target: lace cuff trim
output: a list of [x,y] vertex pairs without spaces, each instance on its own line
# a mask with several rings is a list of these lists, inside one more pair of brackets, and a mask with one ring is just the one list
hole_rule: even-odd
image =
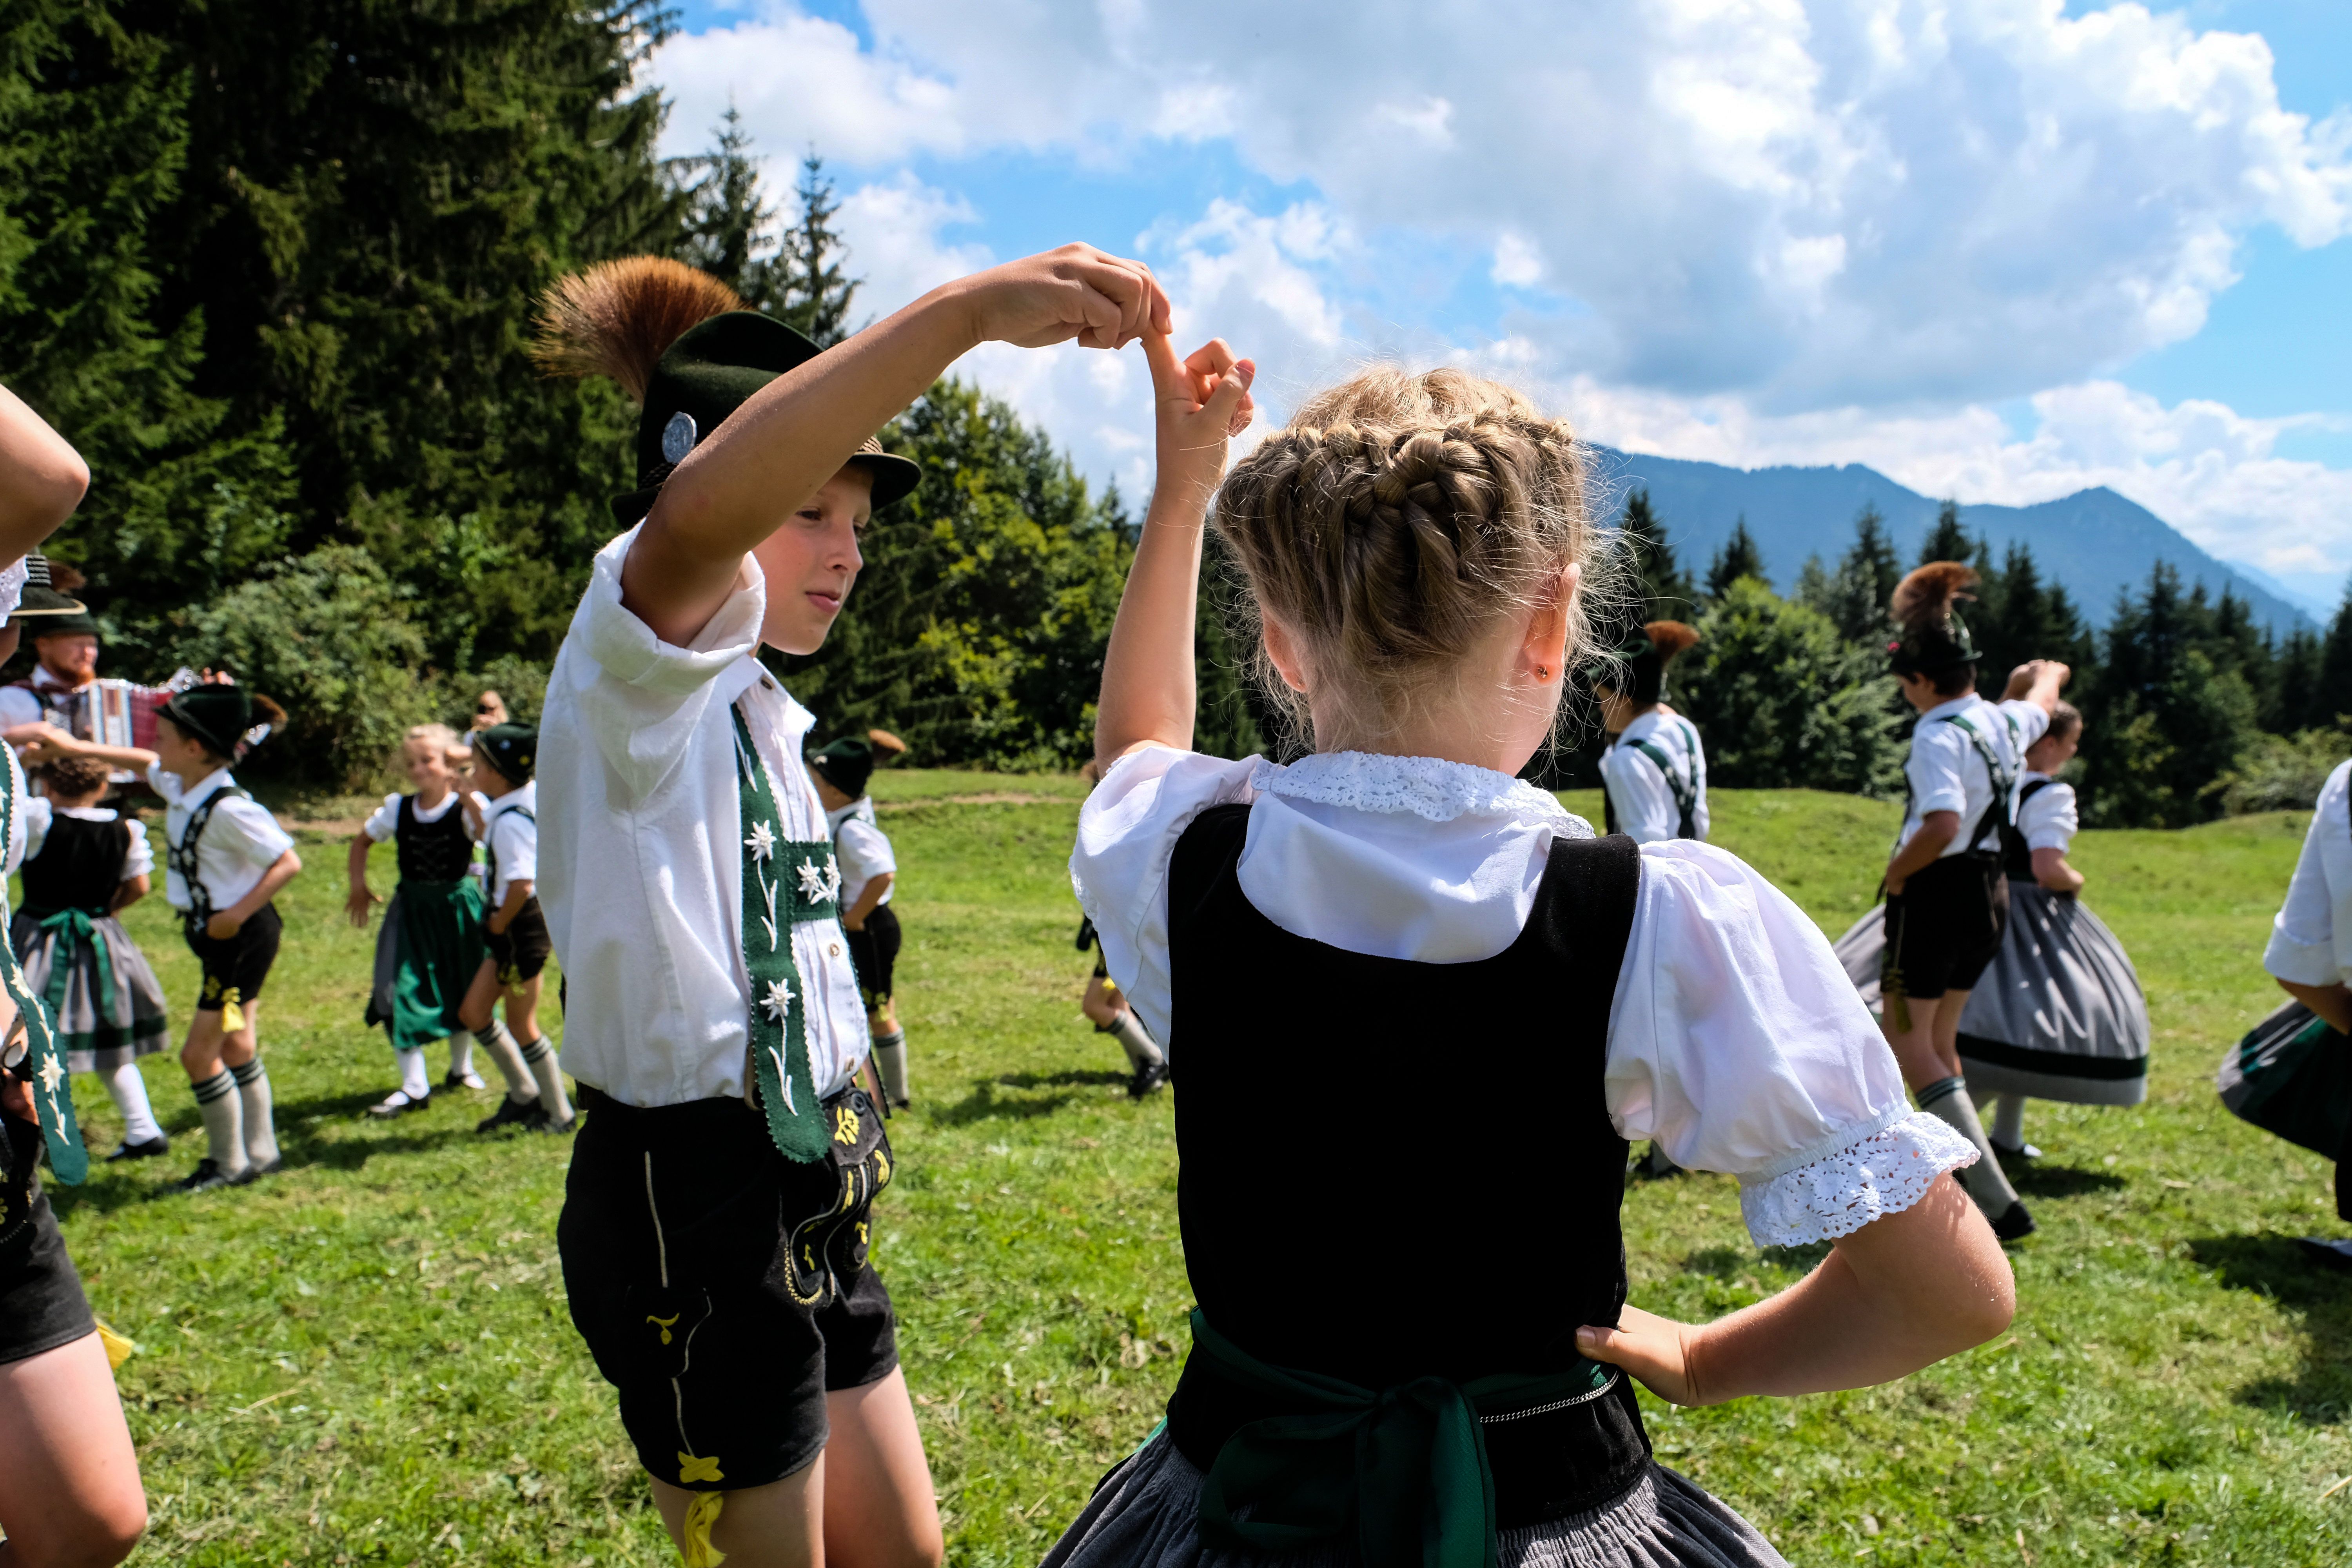
[[1952,1129],[1933,1116],[1915,1111],[1814,1162],[1741,1188],[1741,1212],[1753,1238],[1761,1246],[1796,1246],[1843,1237],[1885,1215],[1904,1211],[1918,1201],[1939,1174],[1975,1163],[1978,1152]]
[[1311,754],[1286,766],[1260,761],[1252,776],[1253,788],[1296,799],[1375,813],[1407,813],[1441,823],[1473,815],[1529,816],[1556,823],[1565,837],[1591,837],[1591,826],[1566,811],[1554,796],[1521,780],[1486,769],[1442,759],[1344,752]]

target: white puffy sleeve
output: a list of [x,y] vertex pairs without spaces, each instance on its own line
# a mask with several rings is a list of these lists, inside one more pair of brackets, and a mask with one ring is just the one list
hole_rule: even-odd
[[2053,848],[2066,851],[2079,829],[2079,813],[2076,794],[2071,785],[2052,782],[2034,793],[2021,806],[2017,826],[2030,850]]
[[2352,761],[2334,770],[2320,793],[2289,888],[2263,954],[2263,967],[2272,976],[2301,984],[2323,987],[2352,977]]
[[136,820],[128,820],[126,824],[129,837],[128,848],[121,879],[125,881],[152,874],[154,865],[153,850],[145,825]]
[[1097,931],[1105,964],[1147,1026],[1159,1039],[1167,1039],[1170,1019],[1167,876],[1173,850],[1182,833],[1202,811],[1218,805],[1248,803],[1256,799],[1252,779],[1257,758],[1233,762],[1153,744],[1131,752],[1115,763],[1082,807],[1070,872],[1079,901]]
[[40,853],[53,821],[54,806],[46,796],[20,795],[21,808],[20,815],[23,843],[22,859],[29,860]]
[[372,841],[379,843],[390,840],[395,836],[402,796],[395,793],[386,795],[382,805],[362,822],[362,829]]
[[1975,1151],[1937,1119],[1912,1111],[1897,1064],[1823,935],[1789,899],[1734,855],[1692,840],[1644,846],[1635,915],[1612,1005],[1604,1092],[1620,1134],[1656,1140],[1679,1165],[1738,1177],[1744,1219],[1759,1245],[1790,1246],[1838,1237],[1917,1202],[1939,1173],[1971,1163]]

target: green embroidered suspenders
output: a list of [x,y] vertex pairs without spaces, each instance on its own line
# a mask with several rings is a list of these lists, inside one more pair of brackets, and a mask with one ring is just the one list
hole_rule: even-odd
[[800,1163],[825,1158],[835,1131],[820,1104],[808,1047],[807,987],[793,957],[791,928],[802,922],[836,918],[840,875],[831,842],[783,840],[774,784],[756,751],[740,708],[733,709],[741,822],[744,828],[742,943],[752,998],[749,1028],[754,1078],[771,1136],[780,1152]]
[[[0,879],[0,978],[24,1021],[28,1044],[21,1069],[30,1082],[37,1115],[53,1172],[62,1184],[79,1185],[87,1175],[88,1155],[79,1130],[70,1090],[69,1075],[57,1042],[47,1008],[31,992],[11,942],[4,939],[10,921],[5,881]],[[16,773],[12,768],[5,782],[0,782],[0,847],[10,841],[21,805]],[[21,1215],[0,1215],[0,1226],[14,1226]]]
[[1665,751],[1646,739],[1633,742],[1634,748],[1647,757],[1660,771],[1677,806],[1679,816],[1677,837],[1685,839],[1696,838],[1696,815],[1701,775],[1699,768],[1697,737],[1695,730],[1685,721],[1681,729],[1685,732],[1691,776],[1686,780],[1679,776]]

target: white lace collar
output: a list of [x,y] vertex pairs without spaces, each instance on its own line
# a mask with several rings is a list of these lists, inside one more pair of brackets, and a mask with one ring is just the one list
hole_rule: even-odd
[[1254,789],[1297,800],[1375,813],[1409,813],[1439,824],[1472,815],[1547,819],[1570,832],[1577,821],[1554,796],[1519,779],[1487,769],[1438,758],[1343,752],[1312,754],[1286,766],[1260,760],[1251,778]]

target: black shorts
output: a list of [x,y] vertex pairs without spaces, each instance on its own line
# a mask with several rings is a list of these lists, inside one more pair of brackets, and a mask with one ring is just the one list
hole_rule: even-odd
[[688,1490],[721,1492],[762,1485],[800,1470],[820,1455],[829,1434],[824,1394],[875,1383],[898,1367],[892,1302],[866,1257],[872,1195],[889,1181],[891,1155],[876,1109],[861,1091],[847,1089],[826,1103],[854,1111],[859,1136],[824,1161],[800,1165],[776,1151],[761,1115],[740,1099],[710,1099],[651,1110],[631,1109],[584,1085],[580,1103],[589,1113],[573,1152],[557,1237],[572,1319],[605,1379],[617,1388],[622,1422],[647,1473]]
[[279,949],[283,923],[273,903],[265,906],[243,924],[236,935],[225,941],[214,940],[191,923],[186,929],[186,943],[200,962],[203,977],[202,992],[193,1009],[197,1012],[220,1011],[231,988],[239,1003],[257,1000]]
[[43,1141],[37,1125],[8,1118],[5,1121],[10,1177],[0,1189],[0,1363],[17,1362],[80,1339],[95,1331],[95,1322],[46,1194],[40,1190],[37,1169]]
[[551,951],[551,941],[541,904],[534,895],[522,904],[503,933],[483,929],[488,952],[495,966],[501,984],[512,988],[536,978],[542,973]]
[[2007,880],[1998,858],[1987,855],[1949,855],[1907,879],[1903,893],[1888,896],[1885,919],[1886,940],[1881,972],[1883,992],[1920,1000],[1939,998],[1948,990],[1971,991],[2001,946],[2010,906]]
[[888,1001],[893,994],[895,962],[903,942],[900,924],[889,903],[879,905],[866,917],[863,930],[845,931],[856,978],[868,1008]]

